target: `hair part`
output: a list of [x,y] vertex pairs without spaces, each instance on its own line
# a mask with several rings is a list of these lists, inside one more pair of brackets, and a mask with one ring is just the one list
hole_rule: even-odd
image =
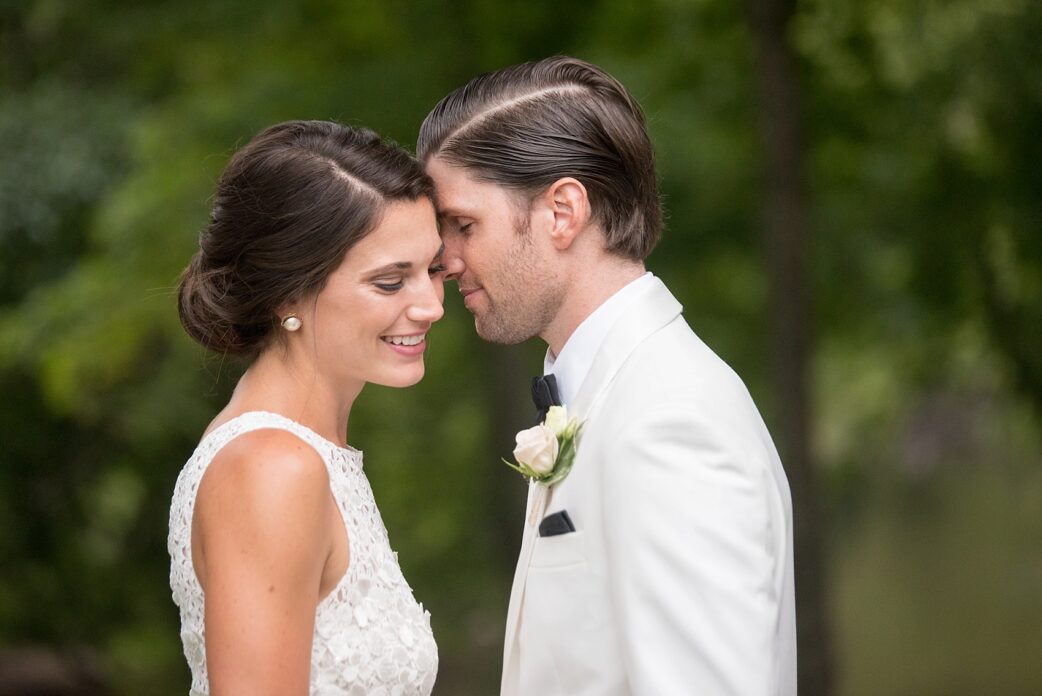
[[433,196],[433,185],[416,160],[404,150],[367,129],[356,129],[325,121],[291,121],[270,127],[259,134],[233,156],[219,179],[207,228],[200,235],[199,248],[180,277],[178,310],[182,326],[195,341],[218,353],[249,357],[257,356],[279,334],[279,309],[318,293],[352,246],[376,228],[387,203]]
[[420,129],[416,152],[423,163],[435,157],[466,169],[477,179],[519,191],[530,200],[562,177],[573,177],[587,189],[593,217],[604,233],[607,251],[640,262],[650,254],[661,235],[662,213],[652,147],[641,108],[617,80],[590,63],[563,55],[483,74],[443,98],[428,115]]

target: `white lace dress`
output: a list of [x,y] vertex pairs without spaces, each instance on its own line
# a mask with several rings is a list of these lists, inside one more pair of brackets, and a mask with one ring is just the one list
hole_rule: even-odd
[[326,463],[332,493],[345,522],[350,550],[349,568],[337,586],[317,607],[310,676],[310,696],[369,696],[430,695],[437,671],[437,649],[430,626],[430,615],[417,603],[401,571],[362,468],[362,452],[340,447],[292,420],[270,412],[248,412],[221,425],[203,439],[179,475],[171,504],[168,544],[171,561],[170,582],[174,601],[180,609],[182,643],[192,675],[191,696],[209,695],[204,636],[204,596],[192,563],[191,530],[195,500],[201,478],[219,449],[239,435],[256,429],[275,428],[289,431],[313,447]]

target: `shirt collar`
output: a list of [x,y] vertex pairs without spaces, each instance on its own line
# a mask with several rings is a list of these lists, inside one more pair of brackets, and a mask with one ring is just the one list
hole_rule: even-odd
[[554,374],[562,403],[566,405],[574,401],[597,352],[610,330],[637,294],[654,279],[653,273],[647,272],[613,294],[583,321],[570,336],[556,357],[548,348],[544,359],[544,374]]

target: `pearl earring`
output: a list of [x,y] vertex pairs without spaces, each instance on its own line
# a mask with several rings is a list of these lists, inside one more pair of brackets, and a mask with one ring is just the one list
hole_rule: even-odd
[[282,320],[281,324],[287,331],[294,332],[300,329],[302,325],[301,320],[296,315],[290,314]]

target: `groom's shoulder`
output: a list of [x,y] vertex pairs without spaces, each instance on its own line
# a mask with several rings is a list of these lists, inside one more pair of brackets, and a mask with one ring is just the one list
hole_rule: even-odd
[[641,343],[628,358],[619,373],[615,387],[621,392],[631,395],[637,405],[646,400],[658,403],[669,402],[708,407],[730,402],[745,405],[750,404],[750,397],[745,384],[735,371],[695,333],[682,314]]
[[687,381],[719,380],[725,382],[741,381],[727,362],[696,334],[682,313],[659,330],[652,334],[635,349],[626,366],[633,371],[644,373],[659,373],[671,375],[675,379]]

